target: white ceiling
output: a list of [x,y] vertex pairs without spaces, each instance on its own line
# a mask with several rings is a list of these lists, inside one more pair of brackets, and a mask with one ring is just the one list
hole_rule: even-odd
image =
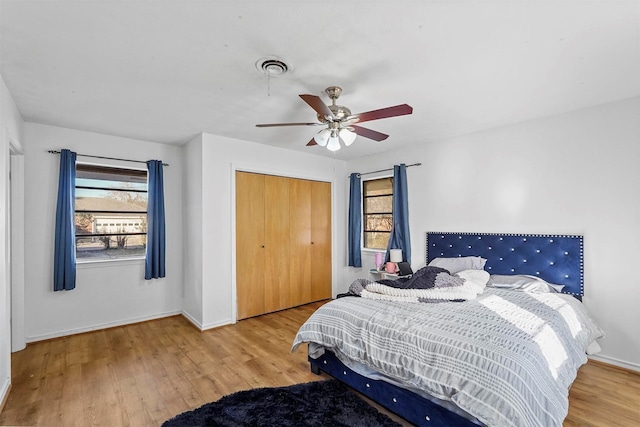
[[[24,1],[0,0],[0,71],[24,119],[28,121],[178,145],[203,132],[333,157],[324,147],[304,147],[319,127],[255,128],[256,123],[315,122],[315,112],[297,96],[307,92],[327,99],[322,90],[333,84],[344,87],[339,103],[358,113],[407,102],[415,109],[412,115],[369,122],[363,126],[391,135],[381,144],[358,136],[353,145],[336,153],[337,158],[350,159],[418,142],[422,143],[640,95],[640,1],[396,1]],[[269,78],[254,67],[257,59],[267,56],[281,57],[293,67],[292,73]]]

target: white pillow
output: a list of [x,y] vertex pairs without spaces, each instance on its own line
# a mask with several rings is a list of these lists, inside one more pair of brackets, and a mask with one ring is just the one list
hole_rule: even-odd
[[486,259],[476,256],[469,256],[467,257],[439,258],[434,259],[427,265],[447,269],[452,275],[461,271],[474,269],[477,270],[483,270],[486,262]]
[[529,292],[561,292],[564,286],[550,283],[547,282],[542,279],[535,276],[525,275],[491,275],[487,286],[497,288],[518,289]]
[[490,274],[484,270],[476,269],[471,269],[467,270],[464,270],[454,274],[454,275],[463,279],[467,282],[473,283],[483,288],[485,287],[488,282],[490,278]]
[[601,352],[601,348],[596,340],[593,340],[589,345],[586,350],[586,353],[589,355],[593,355]]

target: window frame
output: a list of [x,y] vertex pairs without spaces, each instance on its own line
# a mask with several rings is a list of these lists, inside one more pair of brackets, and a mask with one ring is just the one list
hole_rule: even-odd
[[[391,181],[391,188],[392,208],[390,213],[381,213],[387,215],[390,214],[392,223],[393,225],[393,181],[394,177],[393,174],[389,174],[366,179],[362,178],[361,187],[361,193],[362,197],[360,209],[361,209],[362,224],[361,229],[361,250],[364,251],[375,252],[386,251],[387,248],[374,248],[366,246],[365,233],[370,232],[388,233],[387,242],[388,247],[388,240],[391,234],[391,231],[366,230],[366,220],[365,205],[367,197],[365,195],[365,182],[388,179]],[[381,196],[373,196],[377,198]],[[380,213],[376,213],[374,214],[379,215]]]
[[[78,213],[98,214],[126,214],[139,216],[144,215],[144,223],[148,225],[148,197],[144,210],[119,211],[87,209],[77,210],[77,190],[97,190],[116,191],[140,193],[148,194],[148,169],[138,168],[128,166],[103,164],[88,162],[76,162],[76,180],[74,184],[76,195],[74,199],[74,227],[76,226],[75,217]],[[77,175],[79,166],[93,167],[97,170],[107,170],[133,171],[129,176],[145,173],[147,190],[115,188],[96,187],[84,185],[78,185],[78,179]],[[81,234],[75,233],[75,243],[74,248],[76,252],[76,264],[82,264],[86,265],[98,263],[139,262],[145,260],[146,254],[131,254],[105,258],[99,257],[78,257],[78,239],[90,237],[137,236],[144,236],[144,242],[145,248],[147,243],[147,231],[140,232],[122,232],[86,234]],[[118,220],[124,224],[124,219],[113,218],[114,227]],[[127,218],[126,223],[129,223],[131,218]],[[135,224],[138,220],[132,221]],[[127,176],[124,172],[122,175]]]

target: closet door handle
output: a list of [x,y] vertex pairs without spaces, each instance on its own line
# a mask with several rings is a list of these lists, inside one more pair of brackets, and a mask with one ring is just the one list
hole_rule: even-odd
[[261,248],[265,248],[265,245],[261,245]]

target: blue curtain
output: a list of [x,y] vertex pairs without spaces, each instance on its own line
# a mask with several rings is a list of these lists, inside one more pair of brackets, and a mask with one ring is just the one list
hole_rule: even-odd
[[164,203],[163,180],[163,168],[162,161],[155,160],[147,161],[148,171],[148,205],[147,214],[148,218],[146,255],[145,260],[145,280],[165,277],[165,218]]
[[76,153],[64,148],[60,154],[60,162],[55,231],[54,262],[54,291],[71,290],[75,288],[76,282],[75,224],[75,189],[76,167]]
[[394,165],[393,198],[393,226],[390,236],[386,256],[386,261],[389,261],[390,249],[402,249],[403,260],[409,263],[411,262],[411,248],[409,227],[408,198],[406,171],[406,164]]
[[349,256],[348,265],[355,267],[362,267],[361,254],[361,225],[362,221],[361,190],[361,181],[359,173],[352,173],[350,177],[349,218],[348,219],[348,248]]

